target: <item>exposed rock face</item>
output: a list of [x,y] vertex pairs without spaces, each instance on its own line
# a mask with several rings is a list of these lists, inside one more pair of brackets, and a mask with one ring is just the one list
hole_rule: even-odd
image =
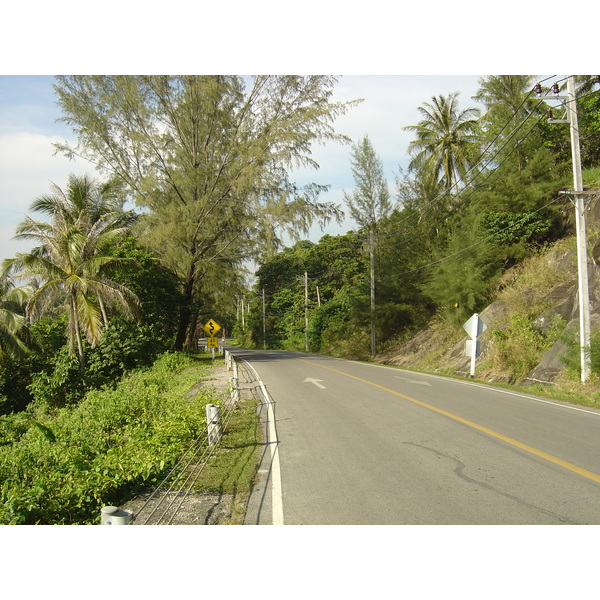
[[[556,314],[567,322],[566,330],[572,334],[575,339],[579,339],[579,328],[580,324],[579,309],[579,299],[577,273],[574,273],[574,279],[570,282],[557,287],[548,298],[555,302],[554,306],[544,312],[536,319],[536,323],[542,332]],[[541,361],[528,375],[525,382],[553,382],[565,365],[562,359],[566,349],[565,343],[559,340],[542,357]],[[592,331],[600,326],[600,269],[595,262],[589,261],[588,266],[590,319]]]
[[[544,300],[546,308],[534,318],[533,327],[545,335],[560,317],[566,324],[566,333],[575,340],[579,340],[579,306],[577,258],[575,249],[565,250],[563,245],[563,250],[549,253],[544,259],[544,268],[557,275],[557,285],[544,295],[540,289],[524,289],[517,297],[519,306],[534,306],[533,298]],[[470,358],[465,355],[465,343],[468,337],[461,332],[451,335],[434,326],[420,332],[410,340],[391,348],[378,358],[384,363],[405,367],[468,376],[470,369]],[[479,367],[476,377],[490,381],[504,381],[526,385],[538,382],[553,383],[561,371],[565,369],[564,355],[567,348],[565,342],[559,340],[542,356],[538,365],[521,381],[515,382],[513,374],[485,372],[481,367],[491,346],[491,331],[509,331],[511,318],[507,304],[498,299],[479,314],[489,329],[480,336],[482,352],[475,365]],[[600,330],[600,238],[588,256],[589,299],[592,330]],[[588,197],[587,225],[588,233],[600,225],[600,194]]]
[[[408,368],[417,368],[469,376],[470,358],[465,355],[465,343],[468,337],[443,339],[435,329],[424,330],[409,341],[392,349],[384,356],[380,357],[382,362]],[[567,323],[566,330],[574,339],[579,339],[579,302],[576,254],[574,249],[547,257],[551,268],[562,275],[562,282],[554,287],[544,298],[550,306],[534,318],[534,327],[542,333],[547,333],[558,317]],[[539,382],[551,384],[565,367],[564,358],[567,344],[559,340],[543,355],[539,363],[519,384],[526,385]],[[481,365],[490,346],[490,331],[505,329],[510,319],[507,306],[503,301],[497,300],[479,314],[489,329],[480,337],[482,352],[475,365]],[[588,271],[591,321],[592,329],[600,329],[600,240],[594,248],[588,262]],[[510,375],[480,371],[476,372],[478,378],[494,381],[514,382]],[[520,300],[527,306],[529,293],[533,298],[535,290],[524,290]],[[593,209],[600,215],[600,202],[595,202]],[[429,364],[424,364],[425,357],[429,357]]]

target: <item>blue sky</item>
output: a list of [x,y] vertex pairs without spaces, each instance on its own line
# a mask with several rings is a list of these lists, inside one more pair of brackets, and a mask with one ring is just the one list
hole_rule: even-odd
[[[22,220],[34,198],[50,191],[51,181],[64,188],[69,173],[99,175],[89,163],[69,160],[54,153],[53,142],[73,139],[70,128],[55,121],[61,116],[52,87],[54,80],[52,76],[0,76],[0,258],[10,257],[17,251],[30,247],[29,243],[12,240],[15,226]],[[461,107],[477,105],[470,99],[478,88],[479,75],[409,76],[351,76],[342,76],[336,88],[335,97],[340,100],[364,98],[362,103],[337,120],[336,129],[356,141],[367,133],[374,148],[383,162],[386,176],[393,191],[395,174],[408,163],[407,146],[413,136],[401,128],[417,123],[419,119],[418,106],[430,100],[433,95],[460,92]],[[313,155],[321,169],[294,173],[297,183],[315,181],[332,187],[321,199],[343,204],[343,191],[351,191],[354,185],[350,168],[350,145],[330,144],[313,148]],[[325,232],[335,234],[342,233],[354,227],[354,223],[348,219],[342,226],[331,225]],[[317,228],[309,236],[316,242],[323,233]]]

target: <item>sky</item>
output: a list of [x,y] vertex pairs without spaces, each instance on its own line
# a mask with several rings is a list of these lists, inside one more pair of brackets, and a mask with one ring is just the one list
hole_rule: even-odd
[[[578,42],[575,56],[568,49],[547,49],[543,44],[551,40],[558,23],[551,16],[513,0],[507,0],[491,20],[480,2],[468,1],[415,3],[390,12],[391,3],[375,0],[357,10],[357,5],[306,0],[300,10],[267,0],[250,3],[231,0],[225,10],[172,0],[169,11],[140,13],[133,6],[108,0],[84,22],[73,0],[57,0],[36,7],[36,19],[29,19],[30,8],[23,4],[12,7],[0,40],[0,260],[30,248],[32,243],[12,239],[15,227],[22,221],[35,197],[51,192],[52,183],[64,188],[69,174],[100,176],[90,164],[54,154],[53,142],[75,141],[68,126],[55,122],[61,116],[52,87],[55,73],[101,74],[160,73],[258,73],[341,74],[333,100],[364,98],[364,102],[336,120],[336,130],[356,142],[366,134],[383,163],[391,193],[395,193],[395,176],[408,165],[407,147],[413,136],[402,128],[420,121],[418,107],[436,95],[460,92],[460,107],[479,106],[472,99],[482,75],[504,73],[590,72],[595,70],[595,30],[593,18],[578,22]],[[313,157],[321,165],[318,171],[294,173],[292,180],[299,184],[314,182],[331,187],[320,199],[337,203],[344,209],[344,191],[351,192],[354,186],[350,164],[351,145],[331,144],[313,147]],[[308,237],[315,242],[325,233],[340,234],[357,226],[348,217],[342,225],[330,224],[324,232],[315,226]]]

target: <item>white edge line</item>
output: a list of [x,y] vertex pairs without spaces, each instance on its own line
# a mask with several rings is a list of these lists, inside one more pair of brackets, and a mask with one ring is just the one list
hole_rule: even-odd
[[271,473],[272,499],[272,525],[284,525],[282,494],[281,475],[280,463],[278,447],[279,443],[276,430],[273,403],[270,399],[265,386],[254,367],[247,360],[238,358],[238,360],[242,360],[254,373],[263,395],[264,401],[267,406],[267,423],[269,434],[269,441],[271,448],[271,465],[270,469]]
[[347,361],[367,366],[386,369],[408,373],[424,377],[429,377],[459,384],[468,385],[523,398],[555,406],[585,413],[600,417],[600,411],[591,410],[568,404],[567,401],[563,403],[545,399],[535,396],[498,388],[491,385],[487,386],[479,383],[450,378],[445,376],[427,373],[423,373],[382,365],[377,365],[369,363],[363,363],[359,361]]

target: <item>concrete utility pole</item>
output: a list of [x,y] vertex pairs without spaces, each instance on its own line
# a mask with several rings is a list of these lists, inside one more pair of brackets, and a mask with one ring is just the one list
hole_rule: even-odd
[[307,270],[304,274],[305,296],[305,347],[307,353],[309,348],[308,341],[308,283]]
[[570,75],[567,81],[568,97],[567,107],[569,116],[573,165],[574,185],[573,193],[576,212],[577,246],[578,256],[578,281],[580,321],[581,380],[584,384],[588,381],[591,371],[591,324],[589,300],[588,270],[585,207],[581,163],[579,135],[574,78]]
[[262,291],[262,307],[263,329],[263,349],[267,349],[266,342],[266,318],[265,297],[265,291],[263,286]]
[[[554,119],[550,110],[549,123],[569,123],[572,158],[574,186],[572,190],[561,192],[573,196],[572,202],[576,211],[576,224],[578,271],[578,290],[579,302],[580,336],[581,378],[582,383],[587,382],[591,373],[591,323],[589,301],[588,266],[585,212],[585,205],[582,174],[576,96],[574,76],[568,76],[567,81],[567,96],[559,95],[558,83],[553,85],[554,99],[564,100],[567,119]],[[538,83],[536,87],[537,94],[541,97],[541,87]]]
[[376,353],[376,343],[375,320],[375,278],[374,255],[374,239],[373,230],[371,227],[370,236],[370,278],[371,310],[371,353],[374,357]]

